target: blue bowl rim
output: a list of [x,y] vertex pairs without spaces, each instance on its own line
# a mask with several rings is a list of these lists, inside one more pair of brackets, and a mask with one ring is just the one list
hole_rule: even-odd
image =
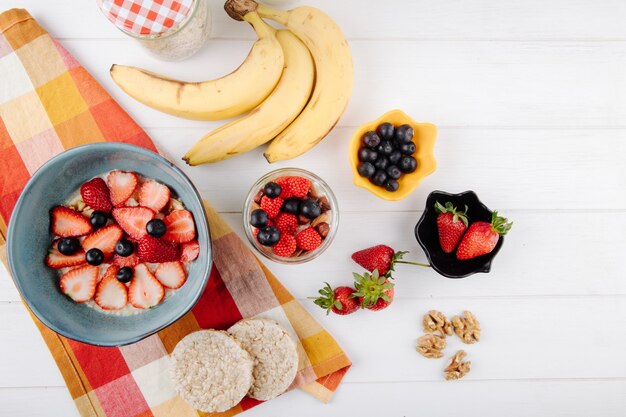
[[[483,266],[473,271],[459,275],[450,274],[442,270],[432,262],[430,252],[427,248],[420,235],[419,229],[431,207],[426,206],[422,215],[416,225],[414,231],[415,236],[418,242],[425,254],[432,268],[438,273],[446,278],[455,279],[459,279],[468,277],[477,273],[489,273],[490,271],[493,260],[502,247],[504,240],[504,236],[501,236],[497,245],[491,253]],[[425,205],[433,194],[445,196],[457,197],[462,197],[466,195],[470,195],[475,198],[481,209],[492,212],[478,197],[474,191],[470,190],[459,193],[449,193],[444,191],[436,190],[428,194]]]
[[[203,218],[207,225],[207,240],[210,250],[208,255],[207,266],[204,271],[204,282],[201,289],[191,301],[188,307],[183,310],[180,315],[175,316],[162,325],[134,337],[121,340],[114,340],[110,342],[104,342],[87,338],[80,339],[53,324],[31,304],[27,298],[23,298],[28,308],[45,326],[64,337],[83,343],[103,347],[113,347],[129,345],[140,341],[168,327],[190,311],[196,304],[206,289],[213,262],[213,253],[211,233],[207,214],[202,201],[202,197],[195,186],[184,172],[174,164],[159,154],[142,147],[120,142],[100,142],[77,146],[64,151],[56,155],[44,163],[30,178],[21,193],[14,207],[7,229],[7,258],[11,274],[14,269],[12,236],[13,230],[13,220],[23,204],[24,197],[39,177],[43,175],[48,167],[53,165],[57,159],[81,152],[86,148],[115,148],[134,153],[139,153],[163,163],[169,166],[180,175],[193,192],[200,204]],[[22,292],[22,287],[19,279],[12,278],[21,296]]]

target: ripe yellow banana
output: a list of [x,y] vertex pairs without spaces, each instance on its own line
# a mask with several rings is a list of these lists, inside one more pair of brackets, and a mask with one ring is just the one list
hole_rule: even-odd
[[346,40],[339,27],[323,11],[310,7],[298,7],[289,11],[278,11],[258,3],[256,10],[260,16],[273,20],[284,25],[302,40],[310,50],[316,66],[316,84],[308,104],[294,122],[290,125],[273,140],[264,154],[269,163],[293,158],[302,154],[310,149],[323,139],[336,124],[344,111],[351,95],[353,83],[353,68],[350,50]]
[[275,35],[275,30],[265,23],[254,11],[245,15],[243,19],[252,25],[258,37],[249,54],[240,67],[233,72],[218,79],[200,82],[186,82],[173,79],[134,67],[115,65],[111,67],[110,73],[113,79],[127,94],[150,107],[179,117],[200,120],[218,120],[238,116],[256,107],[273,91],[282,73],[284,58],[282,49]]
[[315,75],[315,69],[313,61],[308,49],[294,34],[287,30],[282,30],[277,32],[276,36],[283,49],[285,59],[283,73],[275,89],[264,102],[249,113],[211,132],[205,136],[192,147],[183,158],[190,166],[220,161],[249,151],[271,140],[286,127],[300,114],[310,97]]

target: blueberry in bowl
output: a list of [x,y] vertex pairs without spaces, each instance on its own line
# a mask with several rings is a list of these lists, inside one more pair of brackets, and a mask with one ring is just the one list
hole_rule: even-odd
[[[211,238],[201,197],[187,176],[172,164],[154,152],[124,143],[105,142],[79,146],[61,153],[48,161],[31,177],[17,202],[8,226],[7,255],[9,266],[18,290],[31,311],[45,325],[62,336],[85,343],[102,346],[121,346],[136,342],[157,332],[185,315],[198,301],[207,283],[212,264]],[[176,257],[168,260],[152,258],[158,255]],[[164,234],[161,217],[167,226]],[[169,194],[170,198],[152,199]],[[138,182],[120,181],[138,178]],[[193,236],[185,233],[192,230]]]
[[[512,224],[484,205],[473,191],[467,191],[457,194],[453,194],[441,191],[434,191],[429,194],[424,211],[415,228],[415,235],[418,242],[424,251],[433,269],[440,274],[448,278],[463,278],[478,273],[490,273],[492,262],[504,243],[504,235],[510,229]],[[451,234],[457,234],[453,237],[454,242],[450,244]]]

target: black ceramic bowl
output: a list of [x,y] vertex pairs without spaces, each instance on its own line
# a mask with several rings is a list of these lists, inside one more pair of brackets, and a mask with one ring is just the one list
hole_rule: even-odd
[[504,237],[501,236],[494,250],[489,254],[463,261],[457,260],[454,252],[448,254],[444,253],[440,246],[436,221],[438,214],[435,209],[435,202],[439,201],[442,205],[448,201],[461,210],[467,205],[469,222],[482,221],[491,222],[492,212],[481,202],[473,191],[468,191],[457,194],[452,194],[440,191],[433,191],[428,196],[424,213],[415,227],[415,234],[418,242],[424,251],[433,269],[443,276],[450,278],[463,278],[476,273],[488,273],[491,268],[491,264],[503,244]]

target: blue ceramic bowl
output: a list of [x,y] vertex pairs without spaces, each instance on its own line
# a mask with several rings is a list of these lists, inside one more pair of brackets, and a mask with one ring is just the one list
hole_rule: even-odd
[[[168,326],[188,312],[195,304],[204,290],[210,273],[212,261],[211,241],[206,216],[200,195],[185,174],[171,163],[154,152],[134,146],[120,143],[96,143],[70,149],[51,159],[34,174],[25,187],[15,207],[9,223],[7,242],[8,261],[16,286],[30,309],[46,326],[65,337],[89,344],[104,346],[119,346],[136,342]],[[83,304],[74,302],[58,290],[58,272],[45,266],[44,260],[51,242],[49,211],[52,207],[64,203],[85,181],[114,169],[133,171],[167,184],[194,216],[201,255],[190,265],[189,275],[186,284],[156,307],[136,315],[122,317],[104,314]]]

